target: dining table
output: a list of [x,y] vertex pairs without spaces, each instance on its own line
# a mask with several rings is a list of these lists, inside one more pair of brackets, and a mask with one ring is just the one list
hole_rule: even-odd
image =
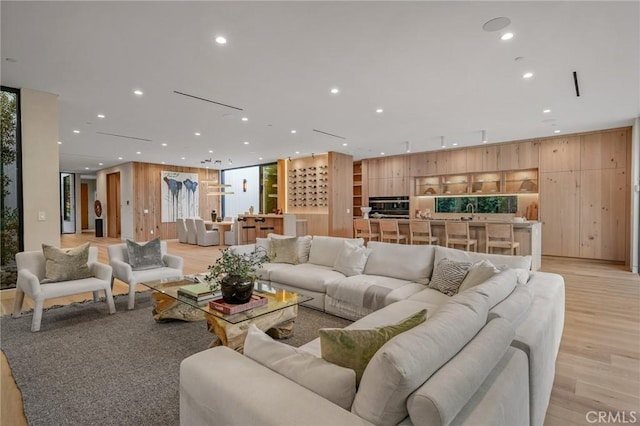
[[212,221],[204,220],[206,230],[211,230],[217,228],[219,232],[219,237],[220,245],[225,245],[224,235],[225,231],[230,231],[234,221],[223,221],[217,222]]

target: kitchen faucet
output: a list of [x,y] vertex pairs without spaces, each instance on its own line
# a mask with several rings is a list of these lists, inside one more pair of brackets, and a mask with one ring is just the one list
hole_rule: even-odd
[[471,208],[472,220],[475,216],[474,209],[475,209],[475,205],[472,203],[468,203],[466,207],[466,211],[467,213],[469,212],[469,208]]

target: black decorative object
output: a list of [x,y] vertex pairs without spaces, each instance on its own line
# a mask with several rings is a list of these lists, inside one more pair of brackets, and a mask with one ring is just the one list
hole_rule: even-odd
[[228,303],[233,304],[240,304],[247,303],[251,298],[254,284],[253,280],[249,280],[239,275],[228,275],[221,280],[221,288],[223,300]]
[[205,276],[205,280],[211,285],[213,290],[219,285],[221,289],[224,302],[232,304],[240,304],[248,302],[251,298],[253,286],[258,277],[257,273],[257,269],[261,267],[263,263],[269,260],[265,250],[261,249],[248,253],[240,253],[230,249],[222,250],[222,256],[216,260],[214,265],[208,266],[209,273]]

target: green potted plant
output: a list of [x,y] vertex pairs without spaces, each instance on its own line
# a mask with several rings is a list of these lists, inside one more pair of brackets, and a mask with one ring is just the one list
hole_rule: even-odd
[[269,258],[264,250],[258,250],[248,253],[239,253],[229,249],[222,250],[222,255],[213,265],[209,266],[205,280],[210,284],[212,291],[221,290],[223,299],[226,303],[237,304],[245,303],[250,300],[254,284],[258,277],[257,271]]

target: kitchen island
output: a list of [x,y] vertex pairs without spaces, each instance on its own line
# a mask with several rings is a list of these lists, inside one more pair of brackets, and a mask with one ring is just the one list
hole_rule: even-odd
[[[514,240],[520,243],[519,255],[530,255],[532,258],[531,270],[539,270],[541,266],[541,223],[537,221],[511,222],[510,220],[498,220],[496,219],[484,220],[475,219],[468,221],[470,228],[470,238],[478,240],[477,251],[484,253],[486,249],[485,234],[485,223],[512,223],[514,226]],[[430,219],[433,236],[438,237],[441,245],[444,245],[445,237],[445,219]],[[399,224],[400,233],[409,236],[409,219],[397,219]],[[378,219],[371,218],[372,232],[379,232],[378,227]],[[492,253],[499,254],[509,254],[508,250],[497,249],[492,249]]]

